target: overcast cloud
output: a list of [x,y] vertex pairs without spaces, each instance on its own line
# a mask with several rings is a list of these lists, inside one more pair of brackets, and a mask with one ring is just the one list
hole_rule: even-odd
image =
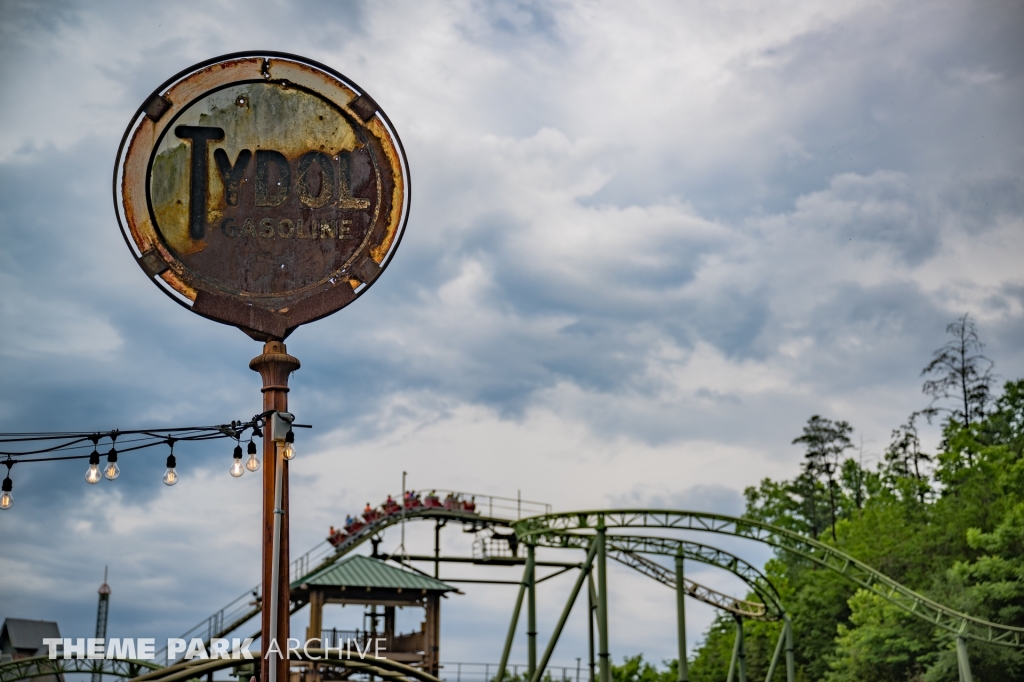
[[[801,452],[789,443],[812,413],[851,421],[868,460],[883,451],[891,430],[926,403],[918,375],[952,319],[970,311],[1003,379],[1024,377],[1024,48],[1024,10],[1019,2],[536,2],[1,2],[0,7],[0,431],[83,430],[221,422],[250,416],[260,408],[259,379],[247,366],[260,347],[237,330],[197,317],[168,300],[133,263],[115,223],[109,183],[118,141],[135,109],[158,83],[195,62],[235,50],[262,49],[297,53],[330,65],[366,88],[387,112],[405,142],[412,171],[412,217],[393,264],[368,293],[342,312],[294,332],[287,346],[304,364],[292,379],[291,407],[316,429],[301,435],[293,482],[292,548],[313,547],[347,513],[398,491],[404,469],[413,488],[448,488],[542,500],[560,510],[646,504],[740,513],[744,486],[797,473]],[[80,463],[14,467],[15,507],[0,514],[0,616],[56,619],[66,636],[89,636],[104,564],[110,566],[112,636],[174,636],[258,580],[258,476],[230,479],[228,446],[179,452],[180,484],[161,486],[162,455],[125,460],[119,481],[87,487]],[[675,643],[665,587],[623,571],[613,573],[612,654],[670,658]],[[496,661],[514,597],[510,588],[470,586],[445,603],[443,661]],[[554,659],[569,666],[587,651],[583,622],[575,622]],[[741,585],[695,567],[693,578],[738,593]],[[554,580],[540,630],[548,633],[560,609]],[[710,622],[712,611],[693,606],[691,639]],[[432,533],[425,525],[408,532],[425,549]],[[469,539],[449,530],[451,546],[468,552]],[[765,551],[731,544],[759,562]]]

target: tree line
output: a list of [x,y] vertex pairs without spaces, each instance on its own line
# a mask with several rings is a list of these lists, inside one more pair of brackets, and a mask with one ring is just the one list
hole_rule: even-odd
[[[950,338],[923,369],[923,393],[932,400],[895,429],[882,459],[872,469],[854,456],[853,427],[847,422],[813,414],[793,442],[805,451],[800,472],[793,480],[765,480],[745,491],[745,516],[805,534],[841,549],[923,595],[962,612],[1002,624],[1024,627],[1024,379],[1006,382],[996,396],[996,379],[973,320],[966,313],[946,328]],[[953,637],[827,569],[780,550],[767,564],[764,571],[778,589],[793,620],[799,681],[944,682],[958,679]],[[712,623],[689,665],[691,682],[725,681],[736,631],[732,617],[722,614]],[[1024,680],[1024,651],[971,641],[969,654],[975,680]],[[747,621],[744,625],[749,680],[764,678],[781,626],[776,623]],[[677,661],[666,661],[660,669],[636,655],[613,667],[616,682],[674,682]],[[935,452],[925,452],[918,432],[923,422],[937,422],[943,435]]]

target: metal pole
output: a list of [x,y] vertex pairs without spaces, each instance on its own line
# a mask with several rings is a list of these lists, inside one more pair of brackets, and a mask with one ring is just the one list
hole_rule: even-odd
[[677,624],[678,655],[677,676],[678,682],[689,682],[686,643],[685,612],[684,558],[680,553],[675,556]]
[[740,636],[738,633],[734,640],[734,644],[727,676],[727,682],[734,682],[737,664],[739,647],[740,647]]
[[738,655],[737,659],[738,677],[738,682],[747,682],[746,668],[745,647],[743,627],[743,621],[741,617],[735,616],[737,631]]
[[[287,511],[289,504],[288,463],[277,457],[277,450],[269,420],[264,426],[263,451],[264,458],[263,475],[262,548],[262,602],[261,629],[262,649],[265,654],[272,639],[287,641],[289,634],[289,608],[277,608],[277,622],[271,622],[271,608],[267,601],[275,592],[278,599],[290,605],[289,584],[289,520]],[[287,411],[288,383],[289,375],[300,367],[298,359],[288,354],[285,344],[279,341],[269,341],[264,344],[263,353],[250,362],[250,368],[262,376],[263,411]],[[268,657],[264,656],[261,662],[261,679],[269,681],[273,679],[288,680],[288,661],[282,657],[276,662],[276,671],[271,678],[271,668]],[[279,521],[278,550],[275,558],[272,541]],[[277,503],[278,483],[280,479],[280,504]],[[275,580],[274,566],[276,566],[276,592],[273,587]],[[275,510],[283,510],[279,515]]]
[[524,576],[520,586],[511,621],[500,661],[496,678],[498,682],[503,682],[505,676],[507,664],[513,642],[518,621],[528,580],[528,576],[533,569],[532,556],[527,558],[527,563],[524,572]]
[[439,578],[440,548],[440,532],[442,525],[441,519],[440,520],[435,521],[435,545],[434,549],[435,579]]
[[783,614],[784,622],[784,630],[786,641],[785,649],[787,676],[787,682],[795,682],[795,668],[792,623],[789,614]]
[[[274,506],[274,512],[275,516],[272,543],[272,571],[270,609],[269,619],[272,628],[269,641],[273,642],[278,640],[280,585],[280,564],[279,560],[281,547],[281,521],[285,511],[281,508],[284,468],[278,460],[276,470]],[[264,658],[270,662],[269,677],[269,682],[276,682],[278,678],[278,666],[274,664],[275,659],[270,657],[269,646],[264,648]],[[287,637],[284,643],[287,647]],[[275,460],[279,456],[275,453]]]
[[588,572],[588,611],[589,669],[590,673],[589,682],[596,682],[595,647],[595,639],[594,626],[596,606],[597,601],[593,578],[593,570]]
[[528,617],[527,626],[528,660],[527,678],[533,680],[537,664],[536,637],[537,633],[536,614],[536,585],[535,562],[535,547],[531,542],[527,547],[527,565],[531,567],[527,576],[528,586]]
[[973,677],[971,671],[968,654],[964,637],[958,636],[956,641],[956,645],[958,664],[960,682],[973,682]]
[[608,599],[607,576],[606,547],[606,532],[603,514],[598,518],[597,537],[598,585],[598,619],[600,682],[612,682],[609,656],[608,631]]
[[[595,543],[591,543],[585,563],[581,567],[581,571],[570,594],[559,620],[542,657],[539,665],[530,677],[531,682],[539,682],[548,663],[578,595],[593,563],[594,556],[597,548]],[[563,667],[563,677],[566,675]]]
[[405,536],[406,497],[407,495],[406,482],[407,472],[403,470],[402,475],[401,521],[401,542],[400,544],[401,550],[399,554],[404,557],[406,552],[404,544]]
[[771,682],[781,656],[785,640],[785,623],[780,631],[777,645],[770,663],[766,678],[766,682]]

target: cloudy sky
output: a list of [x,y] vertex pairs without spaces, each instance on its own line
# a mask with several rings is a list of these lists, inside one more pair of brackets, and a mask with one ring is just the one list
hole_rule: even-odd
[[[259,378],[247,366],[261,347],[237,330],[207,321],[170,302],[134,264],[115,223],[109,183],[120,136],[138,106],[158,83],[196,62],[231,51],[259,49],[293,52],[326,63],[365,87],[391,117],[407,148],[412,176],[412,217],[393,263],[371,290],[348,309],[293,333],[287,346],[304,364],[292,379],[291,407],[314,431],[302,434],[293,468],[292,546],[297,552],[316,545],[346,513],[399,490],[403,469],[412,488],[444,488],[545,501],[559,510],[647,505],[739,513],[744,486],[797,473],[802,453],[789,443],[812,413],[851,421],[868,463],[880,455],[892,429],[925,403],[919,373],[954,318],[970,311],[1003,380],[1024,376],[1024,83],[1024,8],[1017,2],[567,2],[3,2],[0,6],[0,431],[83,430],[221,423],[260,410]],[[87,487],[82,463],[14,467],[16,506],[0,515],[0,616],[57,619],[65,636],[89,636],[104,565],[111,566],[111,636],[174,636],[258,581],[259,476],[229,477],[230,446],[178,449],[180,484],[160,485],[164,453],[123,458],[121,479]],[[673,613],[667,588],[617,569],[612,573],[614,658],[640,651],[655,660],[673,656]],[[468,586],[445,603],[443,661],[497,661],[514,588]],[[571,666],[586,650],[586,632],[576,615],[554,661]],[[553,580],[542,594],[541,633],[549,632],[568,586]],[[729,577],[693,566],[694,579],[740,593]],[[692,606],[691,641],[711,621],[711,609]],[[432,527],[409,526],[410,546],[427,548]],[[469,551],[469,537],[446,530],[451,551]],[[762,562],[766,552],[709,538]],[[337,610],[327,624],[355,624],[359,616]]]

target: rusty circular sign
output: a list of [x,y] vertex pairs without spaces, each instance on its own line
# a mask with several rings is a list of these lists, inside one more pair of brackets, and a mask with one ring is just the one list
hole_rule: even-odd
[[263,52],[227,55],[191,67],[160,86],[137,111],[122,140],[114,175],[115,204],[121,229],[141,268],[170,295],[202,316],[239,327],[257,339],[282,339],[298,326],[341,309],[365,291],[387,265],[401,238],[409,213],[409,176],[404,151],[393,126],[374,101],[351,81],[327,67],[293,55]]

